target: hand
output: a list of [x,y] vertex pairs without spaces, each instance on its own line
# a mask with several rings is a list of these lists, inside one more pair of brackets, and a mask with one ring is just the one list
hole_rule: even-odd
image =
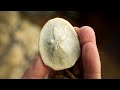
[[84,79],[101,79],[101,64],[99,54],[96,43],[96,39],[94,31],[91,27],[85,26],[81,27],[80,29],[77,27],[75,27],[75,29],[79,37],[80,43],[82,47],[82,58],[84,73]]
[[[85,26],[81,27],[82,28],[75,27],[75,29],[79,37],[80,43],[82,47],[82,58],[84,73],[84,79],[101,79],[101,64],[98,50],[97,48],[95,35],[94,31],[91,27]],[[25,72],[22,78],[25,79],[40,79],[44,78],[48,75],[49,71],[49,68],[43,64],[42,59],[41,61],[40,55],[38,55],[30,66]]]

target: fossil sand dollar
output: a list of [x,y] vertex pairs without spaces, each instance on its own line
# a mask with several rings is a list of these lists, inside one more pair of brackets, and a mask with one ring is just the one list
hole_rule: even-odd
[[39,49],[40,54],[44,64],[48,66],[54,70],[63,70],[71,67],[74,66],[74,65],[78,59],[80,55],[80,45],[77,33],[75,32],[74,28],[67,20],[60,18],[54,18],[50,20],[43,26],[43,27],[40,34]]

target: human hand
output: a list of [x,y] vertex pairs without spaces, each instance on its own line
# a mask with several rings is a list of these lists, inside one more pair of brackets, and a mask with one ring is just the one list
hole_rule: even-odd
[[[78,34],[81,46],[82,58],[84,73],[84,79],[101,79],[101,64],[99,54],[96,43],[96,39],[94,31],[91,27],[85,26],[84,26],[80,28],[76,27],[74,27],[76,32],[78,33],[76,34]],[[45,65],[43,63],[40,57],[40,55],[37,55],[37,56],[33,62],[28,69],[27,69],[22,77],[22,79],[42,79],[46,77],[49,73],[49,67],[48,67]]]

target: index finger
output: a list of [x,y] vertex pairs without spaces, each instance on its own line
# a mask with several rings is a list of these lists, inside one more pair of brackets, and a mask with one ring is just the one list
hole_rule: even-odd
[[85,26],[81,27],[82,28],[75,27],[75,29],[79,37],[81,45],[82,45],[82,58],[83,62],[84,76],[85,79],[100,79],[101,77],[101,66],[100,59],[96,43],[96,40],[94,31],[91,27]]

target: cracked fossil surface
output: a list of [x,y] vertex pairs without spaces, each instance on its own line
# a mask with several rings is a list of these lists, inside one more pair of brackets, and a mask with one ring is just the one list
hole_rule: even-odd
[[59,71],[57,70],[62,70],[70,68],[73,66],[74,66],[80,55],[80,45],[78,37],[76,32],[75,31],[73,26],[66,20],[62,18],[54,18],[50,20],[43,26],[43,27],[40,34],[39,49],[41,55],[42,61],[43,59],[44,64],[48,66],[54,70]]

